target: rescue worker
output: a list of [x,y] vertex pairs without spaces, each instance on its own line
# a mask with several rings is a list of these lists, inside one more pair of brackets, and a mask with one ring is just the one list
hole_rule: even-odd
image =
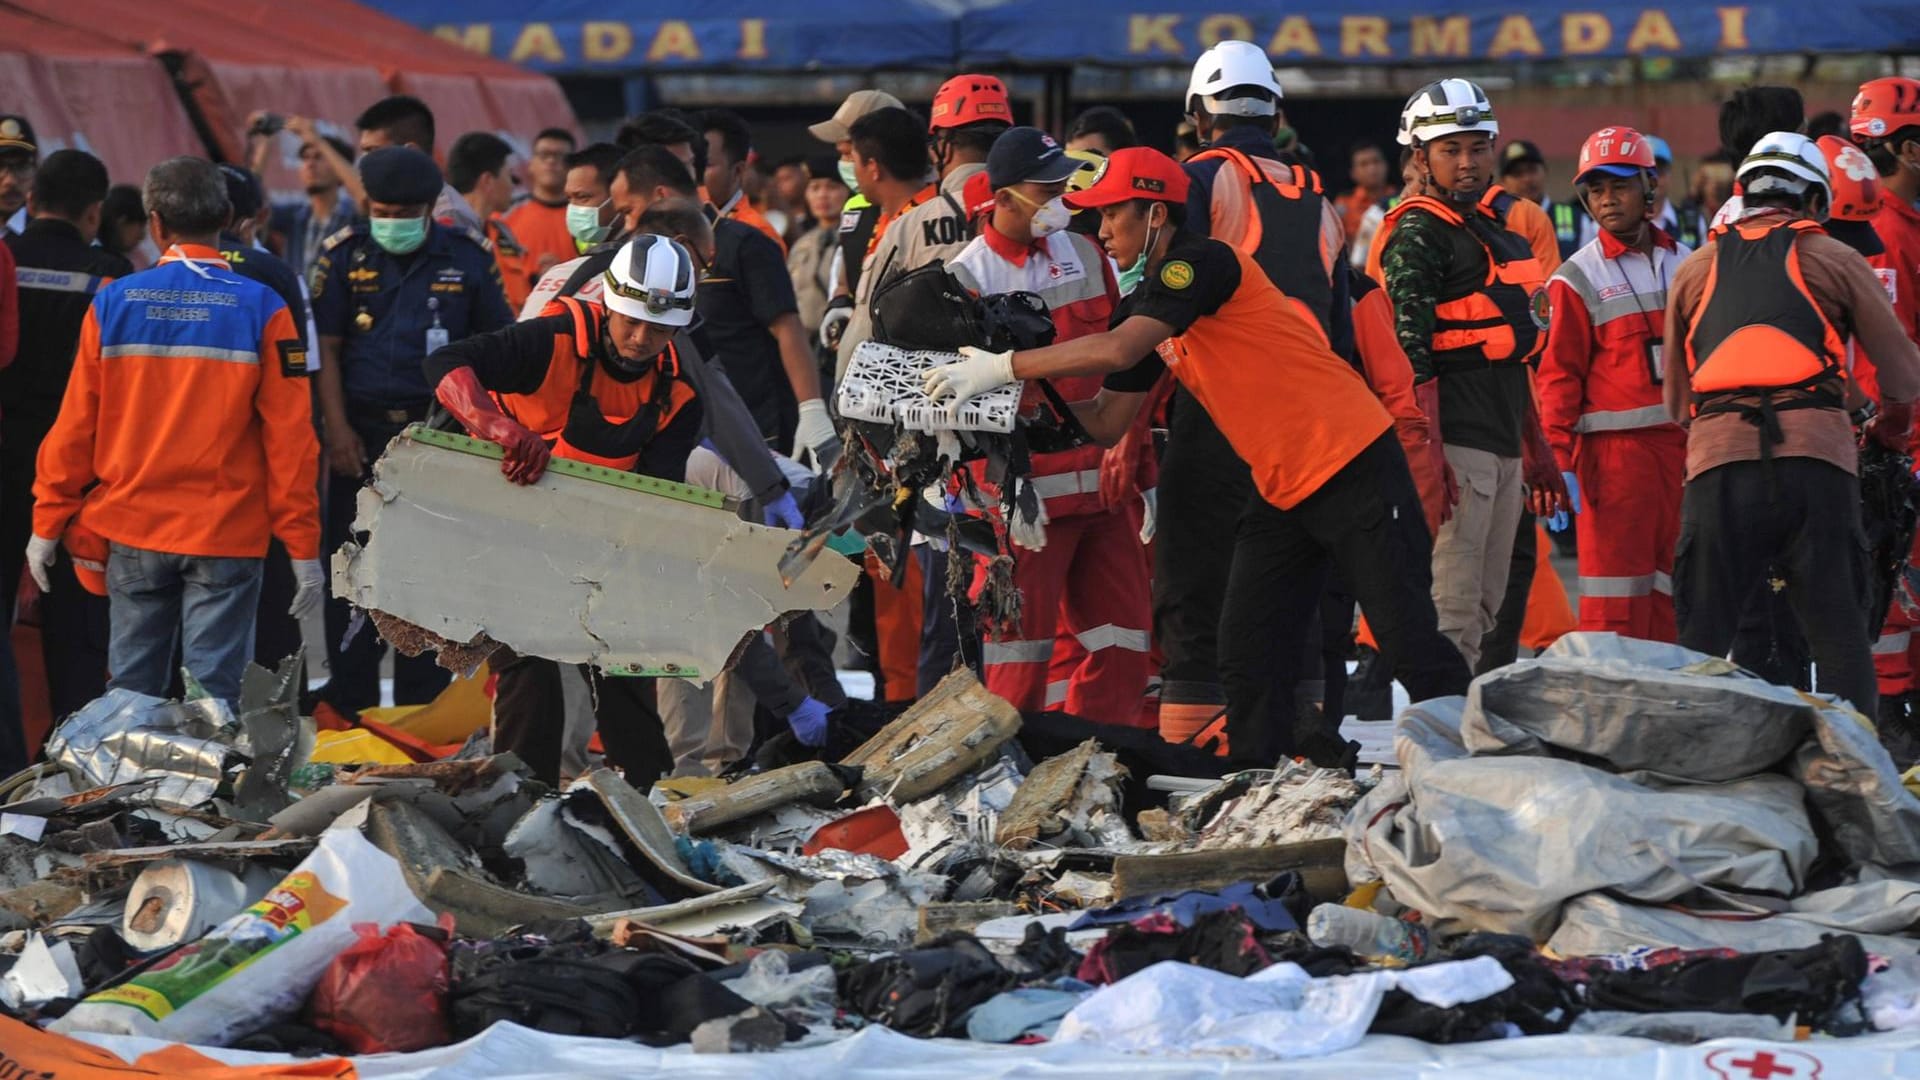
[[[433,112],[421,99],[408,95],[393,95],[376,102],[361,113],[354,123],[360,131],[358,149],[363,159],[374,150],[390,147],[410,147],[432,158],[435,154],[436,125]],[[485,221],[450,183],[443,182],[433,206],[433,219],[447,228],[462,230],[478,242],[486,236]],[[364,162],[359,173],[337,161],[333,165],[355,199],[365,206],[369,196],[364,184]]]
[[926,139],[939,180],[935,194],[898,213],[877,235],[871,256],[864,261],[862,282],[851,321],[838,346],[836,370],[843,373],[855,347],[872,336],[870,301],[874,292],[900,276],[938,260],[949,263],[973,239],[976,204],[986,202],[985,185],[986,160],[996,140],[1012,126],[1011,105],[1003,82],[990,74],[961,74],[944,81],[933,99]]
[[1895,309],[1909,338],[1920,343],[1920,286],[1920,257],[1920,78],[1888,77],[1863,84],[1852,104],[1849,129],[1853,142],[1865,152],[1879,174],[1882,204],[1873,224],[1887,250],[1887,262],[1897,269],[1891,274]]
[[1506,593],[1514,544],[1523,511],[1523,453],[1527,457],[1534,489],[1563,508],[1565,493],[1550,454],[1524,445],[1539,440],[1527,363],[1542,347],[1546,322],[1545,277],[1539,258],[1523,238],[1508,229],[1502,208],[1531,205],[1489,197],[1498,127],[1483,89],[1464,79],[1446,79],[1423,88],[1409,99],[1400,119],[1400,143],[1411,148],[1424,180],[1423,194],[1405,198],[1387,217],[1381,263],[1383,282],[1425,411],[1438,417],[1448,463],[1456,478],[1460,502],[1434,542],[1434,598],[1442,630],[1473,666],[1480,661],[1482,640],[1493,627]]
[[1831,200],[1827,161],[1810,139],[1777,131],[1761,138],[1735,174],[1744,194],[1743,212],[1677,269],[1671,285],[1663,354],[1684,360],[1688,379],[1669,379],[1664,393],[1671,418],[1690,422],[1680,536],[1674,567],[1674,597],[1680,645],[1719,657],[1732,647],[1745,604],[1776,571],[1814,661],[1821,688],[1869,716],[1876,715],[1877,694],[1866,613],[1869,579],[1860,507],[1855,436],[1845,409],[1845,345],[1839,327],[1848,327],[1875,362],[1883,403],[1864,434],[1904,454],[1920,389],[1920,352],[1901,330],[1885,293],[1863,258],[1820,229]]
[[[1305,308],[1343,357],[1351,353],[1352,332],[1343,233],[1337,209],[1324,198],[1318,177],[1308,168],[1281,163],[1274,145],[1283,93],[1266,53],[1248,41],[1224,41],[1207,50],[1194,64],[1183,105],[1203,148],[1184,163],[1188,184],[1187,229],[1225,242],[1250,258],[1282,293]],[[1225,602],[1235,521],[1255,490],[1255,482],[1208,410],[1198,407],[1193,388],[1176,381],[1167,407],[1167,437],[1156,496],[1153,595],[1155,640],[1162,653],[1159,717],[1162,736],[1173,742],[1191,741],[1218,718],[1226,701],[1216,660],[1219,614]],[[1123,294],[1138,286],[1141,267],[1123,262],[1120,283]]]
[[58,418],[41,447],[27,564],[41,590],[53,588],[48,571],[61,538],[84,532],[111,545],[104,572],[111,610],[110,687],[165,697],[173,681],[176,645],[185,668],[213,696],[237,708],[242,675],[250,657],[255,608],[269,536],[278,536],[292,558],[298,587],[291,606],[296,618],[314,609],[325,596],[317,506],[318,447],[313,433],[304,341],[279,297],[266,287],[232,273],[213,245],[230,209],[220,171],[205,159],[178,157],[154,166],[142,189],[153,238],[166,252],[158,267],[100,289],[84,318],[70,382]]
[[830,301],[818,330],[818,343],[824,352],[834,354],[854,313],[854,299],[865,254],[879,225],[880,208],[862,193],[855,166],[851,140],[851,125],[868,114],[886,108],[904,108],[903,104],[892,95],[880,90],[864,89],[851,92],[829,120],[808,126],[809,134],[833,146],[839,157],[839,175],[852,194],[842,209],[839,235],[837,269],[829,290]]
[[726,109],[712,109],[702,114],[706,152],[702,181],[713,218],[736,220],[759,231],[779,245],[783,259],[788,251],[784,238],[748,196],[745,185],[753,156],[750,128],[738,114]]
[[1464,692],[1469,676],[1459,653],[1438,633],[1424,557],[1429,544],[1419,501],[1387,413],[1351,365],[1331,351],[1315,318],[1273,286],[1254,259],[1226,244],[1183,228],[1191,180],[1170,158],[1146,147],[1118,150],[1098,183],[1072,196],[1070,206],[1100,209],[1103,245],[1117,265],[1142,268],[1142,284],[1114,310],[1113,329],[1035,350],[995,354],[968,347],[962,362],[932,369],[924,376],[930,398],[960,401],[1017,379],[1104,375],[1106,384],[1093,401],[1075,408],[1090,434],[1109,443],[1128,429],[1148,392],[1167,370],[1189,387],[1251,470],[1257,488],[1240,519],[1224,610],[1219,611],[1220,666],[1227,685],[1229,759],[1237,766],[1270,766],[1293,749],[1290,694],[1305,649],[1308,618],[1321,599],[1329,568],[1336,566],[1354,590],[1414,700]]
[[0,113],[0,238],[10,238],[23,232],[30,219],[27,204],[39,158],[34,129],[24,116]]
[[1602,230],[1598,238],[1575,252],[1547,283],[1552,319],[1537,378],[1541,423],[1566,484],[1577,530],[1579,571],[1579,629],[1668,642],[1675,640],[1671,573],[1678,531],[1686,435],[1666,413],[1663,390],[1667,362],[1663,350],[1667,284],[1689,251],[1652,222],[1656,162],[1650,140],[1633,128],[1607,126],[1589,136],[1582,148],[1575,182],[1586,211]]
[[578,255],[568,210],[571,204],[566,191],[566,180],[571,167],[568,161],[578,150],[574,135],[564,128],[553,127],[542,130],[533,139],[527,167],[528,196],[515,204],[503,216],[507,226],[526,251],[526,272],[532,281],[554,266]]
[[[443,183],[440,170],[424,152],[396,145],[366,154],[360,162],[370,220],[337,233],[326,241],[312,281],[314,316],[322,356],[319,384],[326,453],[332,476],[325,504],[326,549],[330,552],[351,538],[357,490],[370,476],[370,463],[407,425],[425,420],[433,396],[420,361],[451,341],[497,329],[512,322],[494,259],[463,232],[440,225],[430,213]],[[344,598],[327,605],[326,639],[331,675],[320,697],[335,709],[351,712],[381,704],[379,668],[384,647],[370,627],[360,626],[351,641],[342,645],[352,614]],[[432,700],[450,679],[431,657],[394,656],[394,702],[417,705]]]
[[[13,362],[0,373],[0,611],[14,612],[24,564],[23,554],[32,526],[36,456],[59,411],[71,374],[81,328],[98,289],[134,271],[125,259],[93,243],[103,218],[110,177],[102,161],[83,150],[52,151],[34,174],[25,209],[29,217],[24,231],[6,238],[18,287],[18,345]],[[49,574],[55,589],[41,599],[41,645],[52,715],[64,718],[104,692],[109,624],[105,599],[77,586],[71,555],[62,547]],[[37,748],[22,745],[18,751],[30,759]]]
[[490,132],[469,132],[455,141],[447,157],[447,180],[468,207],[483,223],[480,239],[495,257],[507,303],[516,311],[527,299],[533,283],[525,250],[502,216],[512,205],[517,183],[510,170],[512,147]]
[[[688,248],[666,237],[645,234],[626,243],[607,268],[602,307],[570,297],[557,300],[546,315],[444,347],[428,358],[425,371],[438,399],[474,435],[503,446],[502,474],[518,485],[539,480],[552,456],[683,482],[700,447],[704,408],[694,379],[679,361],[693,347],[684,330],[693,322],[698,271]],[[518,753],[538,778],[557,782],[560,764],[560,672],[552,660],[496,653],[495,748]],[[656,705],[653,680],[604,677],[583,668],[594,687],[595,712],[608,760],[642,788],[674,768]],[[813,746],[825,742],[828,706],[801,693],[797,700],[764,702],[789,721],[800,741]]]
[[[1055,708],[1100,723],[1134,726],[1147,682],[1150,604],[1147,560],[1128,506],[1107,506],[1100,493],[1101,447],[1092,446],[1032,455],[1030,475],[1038,516],[1026,521],[1016,509],[1008,526],[1014,546],[1014,582],[1023,599],[1014,636],[982,644],[986,688],[1025,711]],[[1049,136],[1033,127],[1014,127],[995,140],[986,167],[994,203],[980,233],[947,265],[961,285],[977,296],[1027,291],[1041,297],[1053,319],[1056,343],[1105,330],[1120,295],[1110,264],[1094,241],[1065,229],[1071,214],[1062,198],[1080,164]],[[1084,653],[1067,679],[1050,681],[1056,631],[1064,626]],[[1097,378],[1060,379],[1053,387],[1068,403],[1092,400],[1100,390]],[[1027,387],[1022,407],[1033,412],[1049,406],[1038,387]]]
[[[879,216],[864,252],[859,255],[861,270],[853,300],[851,320],[838,340],[835,378],[843,374],[857,346],[872,336],[871,300],[876,290],[913,267],[908,267],[894,226],[917,208],[940,199],[941,191],[930,165],[926,132],[912,112],[902,108],[879,110],[862,117],[850,128],[858,189],[879,208]],[[960,246],[957,234],[948,241]]]
[[1537,145],[1527,140],[1515,140],[1505,145],[1500,154],[1501,165],[1498,186],[1516,199],[1528,201],[1539,207],[1550,225],[1557,258],[1564,260],[1583,244],[1583,232],[1591,220],[1580,203],[1553,199],[1548,192],[1546,160]]

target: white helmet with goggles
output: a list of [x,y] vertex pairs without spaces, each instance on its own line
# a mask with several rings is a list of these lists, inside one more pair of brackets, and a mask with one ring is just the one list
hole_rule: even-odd
[[1477,132],[1497,139],[1499,130],[1490,101],[1481,86],[1466,79],[1448,78],[1427,85],[1410,97],[1402,110],[1397,138],[1399,145],[1413,147],[1455,134]]
[[673,327],[689,325],[693,318],[697,275],[691,254],[683,245],[667,237],[646,234],[635,237],[618,250],[603,277],[603,301],[606,309],[637,320]]

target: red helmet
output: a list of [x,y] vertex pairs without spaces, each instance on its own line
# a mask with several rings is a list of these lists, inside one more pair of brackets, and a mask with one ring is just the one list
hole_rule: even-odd
[[1005,86],[999,78],[983,74],[961,74],[951,78],[941,85],[933,100],[930,117],[929,130],[936,131],[990,121],[1012,126],[1009,97]]
[[1850,132],[1857,139],[1880,139],[1908,127],[1920,126],[1920,80],[1902,77],[1885,77],[1862,84],[1851,106]]
[[1622,126],[1601,128],[1588,137],[1581,149],[1574,184],[1583,184],[1593,172],[1599,172],[1625,177],[1649,175],[1657,166],[1652,143],[1636,129]]
[[1875,216],[1881,205],[1880,186],[1876,169],[1865,153],[1854,145],[1836,136],[1823,136],[1816,142],[1829,164],[1831,196],[1830,218],[1837,220],[1867,222]]

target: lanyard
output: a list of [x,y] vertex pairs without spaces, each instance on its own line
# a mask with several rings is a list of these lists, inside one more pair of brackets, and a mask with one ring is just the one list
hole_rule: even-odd
[[[1651,319],[1651,313],[1644,305],[1632,282],[1627,266],[1617,256],[1610,260],[1618,266],[1637,310],[1641,314],[1649,339],[1655,335],[1655,328]],[[1667,286],[1664,269],[1660,267],[1658,257],[1660,247],[1656,241],[1652,250],[1644,256],[1648,262],[1650,280],[1654,281],[1662,295],[1666,292]]]
[[930,200],[938,191],[937,187],[929,185],[913,196],[892,215],[883,218],[878,224],[868,241],[866,254],[870,256],[875,251],[880,240],[893,223],[917,207]]
[[172,245],[166,253],[166,257],[176,260],[184,264],[194,273],[203,279],[210,281],[216,280],[210,272],[189,256],[177,245]]

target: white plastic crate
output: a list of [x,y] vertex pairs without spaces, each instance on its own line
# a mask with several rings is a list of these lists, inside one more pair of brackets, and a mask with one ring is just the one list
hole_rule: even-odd
[[1009,384],[971,399],[952,411],[949,405],[932,403],[923,390],[921,376],[927,369],[964,360],[959,353],[909,351],[869,340],[857,346],[835,396],[840,415],[876,423],[898,423],[909,430],[925,432],[954,431],[984,431],[1006,434],[1013,430],[1022,388],[1020,383]]

